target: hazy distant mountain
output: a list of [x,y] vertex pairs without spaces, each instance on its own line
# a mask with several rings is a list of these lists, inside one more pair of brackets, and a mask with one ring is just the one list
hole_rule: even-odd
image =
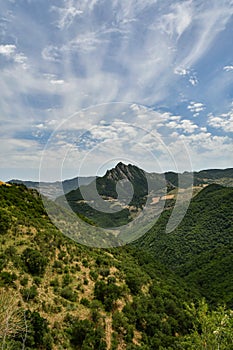
[[[233,186],[233,168],[223,169],[210,169],[192,173],[191,172],[187,172],[180,174],[171,171],[159,174],[160,173],[149,173],[131,164],[126,165],[121,162],[116,165],[115,168],[108,170],[103,177],[97,177],[96,184],[92,184],[88,191],[92,197],[94,192],[93,189],[97,187],[98,193],[102,196],[110,197],[116,199],[118,195],[116,191],[116,183],[122,180],[121,185],[121,193],[124,192],[123,183],[127,181],[133,185],[134,193],[134,201],[140,202],[144,196],[148,195],[148,182],[150,187],[157,190],[163,187],[166,182],[168,192],[169,191],[178,187],[189,187],[193,179],[194,186],[215,183],[228,186]],[[76,177],[72,179],[64,180],[62,183],[58,181],[54,182],[42,182],[26,181],[14,179],[9,181],[9,183],[23,184],[29,188],[34,188],[44,195],[51,199],[55,199],[61,196],[79,188],[81,186],[87,186],[96,179],[95,175],[87,177]],[[70,196],[78,200],[83,199],[78,190],[75,194],[73,192]],[[126,187],[126,198],[128,198],[128,190]],[[179,184],[179,176],[181,176],[182,181]]]
[[28,188],[32,188],[36,189],[42,194],[46,196],[51,199],[54,199],[75,189],[82,185],[87,185],[92,182],[95,178],[95,176],[90,176],[88,177],[76,177],[72,179],[65,180],[61,182],[58,181],[54,182],[41,182],[25,181],[14,179],[9,181],[9,183],[22,184],[23,184]]

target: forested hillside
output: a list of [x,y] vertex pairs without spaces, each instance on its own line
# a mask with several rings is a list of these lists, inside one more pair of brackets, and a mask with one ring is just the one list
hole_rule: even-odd
[[199,292],[189,286],[150,255],[132,247],[123,247],[111,249],[93,249],[77,244],[61,234],[53,225],[44,210],[40,196],[35,190],[29,190],[21,185],[4,186],[0,187],[0,341],[2,349],[82,349],[86,350],[121,349],[133,350],[138,349],[156,350],[179,349],[202,349],[205,343],[220,349],[233,349],[232,333],[233,325],[233,313],[223,307],[208,311],[208,305],[203,301]]
[[162,263],[185,279],[187,282],[195,285],[211,304],[222,303],[226,303],[228,306],[233,307],[233,271],[232,267],[233,255],[233,188],[227,188],[214,184],[206,187],[193,199],[185,216],[181,224],[172,233],[166,233],[166,225],[169,217],[172,211],[168,210],[163,213],[155,226],[143,237],[135,245],[153,253],[155,259],[159,259]]

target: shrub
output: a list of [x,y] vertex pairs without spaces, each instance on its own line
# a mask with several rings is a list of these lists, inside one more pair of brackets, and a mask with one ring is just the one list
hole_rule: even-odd
[[94,281],[96,281],[98,278],[98,274],[95,270],[91,270],[89,274],[90,278]]
[[86,298],[81,298],[80,303],[81,304],[87,307],[91,306],[90,305],[90,303],[88,299]]
[[20,280],[20,284],[23,286],[26,286],[28,283],[28,278],[29,277],[25,276]]
[[55,287],[59,287],[60,283],[59,285],[59,281],[58,278],[56,278],[50,281],[50,286]]
[[71,287],[68,286],[64,287],[61,291],[61,295],[63,298],[68,300],[72,302],[75,302],[77,298],[77,294],[74,292],[73,291]]
[[82,264],[83,266],[87,268],[88,267],[88,263],[87,259],[83,259]]
[[72,278],[69,274],[65,274],[63,277],[62,284],[63,287],[68,286],[71,282],[72,284],[73,279]]
[[11,273],[6,271],[0,273],[0,285],[4,286],[6,285],[10,286],[14,285],[14,281],[17,279],[17,275],[15,273]]
[[32,274],[33,275],[43,276],[44,273],[48,262],[47,258],[42,255],[38,250],[35,250],[30,248],[26,248],[23,253],[22,255],[22,259],[28,272]]
[[106,344],[104,340],[103,341],[104,334],[103,329],[99,327],[95,329],[94,326],[93,322],[90,321],[86,319],[87,320],[79,320],[77,319],[72,321],[72,324],[70,332],[70,339],[71,343],[75,348],[76,349],[86,349],[105,350],[106,348]]
[[33,300],[38,294],[36,286],[32,286],[29,288],[24,288],[20,290],[22,296],[24,301]]
[[122,289],[114,283],[106,283],[103,280],[95,282],[94,293],[95,298],[101,301],[105,307],[106,312],[107,311],[111,311],[113,307],[114,303],[122,294]]
[[1,207],[0,216],[0,236],[2,233],[2,235],[6,234],[11,225],[11,218],[10,218],[8,213],[3,209]]
[[36,285],[39,286],[41,284],[42,280],[39,276],[35,276],[33,280]]
[[88,285],[89,283],[88,279],[86,278],[84,278],[83,283],[84,285]]

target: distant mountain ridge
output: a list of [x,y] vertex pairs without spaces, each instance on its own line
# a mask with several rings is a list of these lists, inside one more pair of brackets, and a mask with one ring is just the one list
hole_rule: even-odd
[[[141,190],[146,193],[147,184],[147,180],[160,182],[165,180],[169,189],[171,189],[179,186],[179,175],[183,175],[182,179],[183,179],[182,183],[185,187],[184,174],[188,179],[193,176],[193,185],[196,186],[204,184],[208,184],[215,183],[228,186],[233,186],[233,168],[219,169],[208,169],[199,171],[179,173],[173,171],[169,171],[162,173],[153,172],[149,173],[141,169],[134,165],[130,164],[126,165],[120,161],[114,168],[107,171],[104,176],[100,177],[100,176],[77,177],[59,182],[60,181],[52,182],[41,182],[27,181],[15,179],[8,181],[8,183],[24,184],[27,188],[34,188],[40,191],[44,195],[51,199],[55,199],[60,196],[69,192],[75,190],[79,187],[88,185],[97,178],[97,186],[101,195],[114,195],[116,198],[116,192],[112,194],[113,189],[111,185],[111,182],[122,180],[136,181],[138,186],[141,184]],[[106,182],[109,186],[104,185]],[[190,181],[187,181],[188,185]]]
[[[56,203],[62,206],[67,206],[67,202],[74,212],[85,216],[97,224],[103,227],[114,227],[126,224],[132,220],[136,213],[140,211],[146,202],[149,195],[152,196],[151,189],[153,186],[153,195],[162,196],[166,191],[167,184],[162,174],[152,173],[148,173],[134,165],[130,164],[126,165],[120,161],[113,169],[107,171],[103,177],[97,177],[95,181],[86,186],[81,186],[77,189],[70,192],[56,199]],[[114,212],[108,212],[108,208],[110,208]],[[93,209],[93,201],[95,205]]]
[[36,189],[42,194],[46,196],[51,199],[54,199],[75,189],[82,185],[87,185],[95,179],[95,176],[90,176],[88,177],[77,177],[70,179],[65,180],[61,182],[60,181],[52,182],[42,182],[26,181],[14,179],[13,179],[7,182],[10,183],[19,184],[23,184],[28,188],[32,188]]
[[[195,189],[194,194],[198,193],[204,186],[212,183],[216,183],[224,185],[233,185],[233,169],[211,169],[193,173],[187,172],[180,174],[174,172],[156,173],[149,173],[132,164],[126,164],[119,162],[114,168],[107,170],[104,176],[96,178],[96,181],[92,182],[87,185],[83,185],[61,196],[56,199],[57,204],[71,207],[73,211],[86,217],[94,222],[94,223],[103,227],[111,227],[123,225],[129,223],[140,211],[147,202],[154,206],[162,199],[166,201],[165,206],[170,207],[174,206],[179,187],[185,189],[193,185]],[[104,201],[111,208],[118,208],[118,212],[110,213],[100,209]],[[133,194],[131,199],[129,195],[129,182],[133,189]],[[103,201],[99,200],[100,196]]]

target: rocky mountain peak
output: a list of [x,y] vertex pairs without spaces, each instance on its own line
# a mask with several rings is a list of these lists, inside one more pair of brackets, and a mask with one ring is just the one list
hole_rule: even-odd
[[127,179],[130,181],[131,181],[135,178],[135,174],[140,172],[140,173],[144,171],[142,170],[137,167],[130,164],[127,165],[121,162],[120,162],[112,169],[107,171],[105,175],[106,178],[111,179],[115,181],[124,180],[122,179]]

